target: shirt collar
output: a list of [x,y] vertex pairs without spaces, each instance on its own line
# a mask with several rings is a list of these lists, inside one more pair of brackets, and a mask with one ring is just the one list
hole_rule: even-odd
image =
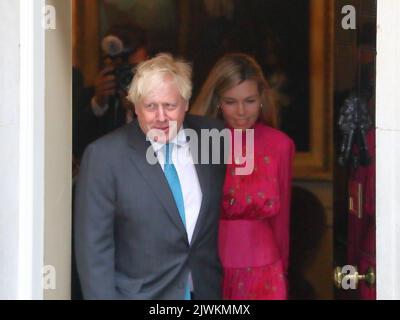
[[[187,143],[187,138],[185,132],[185,131],[182,126],[181,128],[178,132],[178,134],[168,143],[171,143],[177,145],[178,147],[182,147],[186,145]],[[155,142],[157,141],[151,140],[150,141],[152,145],[153,149],[156,153],[162,149],[165,145],[165,143]]]

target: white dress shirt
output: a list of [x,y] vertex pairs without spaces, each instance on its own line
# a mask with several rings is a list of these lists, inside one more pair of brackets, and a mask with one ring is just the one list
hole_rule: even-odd
[[[181,186],[183,196],[186,222],[186,229],[189,242],[191,242],[193,234],[198,217],[202,201],[202,193],[196,170],[190,150],[190,147],[185,134],[184,129],[181,128],[175,138],[170,143],[174,145],[172,152],[172,160],[177,172]],[[158,161],[161,166],[164,171],[165,155],[163,150],[164,144],[153,141],[151,141],[152,146],[157,156]]]

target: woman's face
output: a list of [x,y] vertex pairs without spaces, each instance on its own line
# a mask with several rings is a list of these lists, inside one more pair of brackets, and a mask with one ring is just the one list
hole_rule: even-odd
[[245,81],[231,88],[223,93],[220,101],[220,105],[224,119],[231,128],[244,130],[253,127],[259,116],[261,104],[261,99],[258,87],[257,82],[253,80],[245,80]]

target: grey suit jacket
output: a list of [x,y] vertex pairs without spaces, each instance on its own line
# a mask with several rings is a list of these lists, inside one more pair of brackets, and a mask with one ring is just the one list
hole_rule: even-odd
[[[74,229],[76,258],[84,299],[183,299],[185,285],[190,269],[192,276],[195,294],[198,299],[221,299],[221,268],[217,248],[220,198],[225,174],[225,166],[216,164],[197,164],[196,169],[203,195],[201,207],[191,243],[188,243],[186,232],[160,164],[150,165],[145,156],[150,145],[136,121],[92,143],[85,151],[76,188]],[[222,129],[220,123],[205,118],[187,115],[183,126],[198,131],[202,128],[215,128]]]

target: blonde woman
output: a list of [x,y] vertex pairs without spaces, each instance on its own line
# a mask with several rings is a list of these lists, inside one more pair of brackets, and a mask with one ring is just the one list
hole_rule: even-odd
[[268,85],[260,67],[254,59],[244,54],[229,54],[220,59],[212,69],[193,106],[192,113],[212,116],[223,120],[232,133],[232,147],[237,137],[233,133],[233,129],[239,129],[242,134],[248,129],[254,129],[254,169],[250,175],[236,175],[235,169],[239,164],[228,164],[223,193],[219,231],[219,252],[224,271],[223,286],[223,299],[287,299],[287,274],[289,250],[289,217],[292,163],[294,152],[294,144],[286,134],[274,128],[276,122]]

